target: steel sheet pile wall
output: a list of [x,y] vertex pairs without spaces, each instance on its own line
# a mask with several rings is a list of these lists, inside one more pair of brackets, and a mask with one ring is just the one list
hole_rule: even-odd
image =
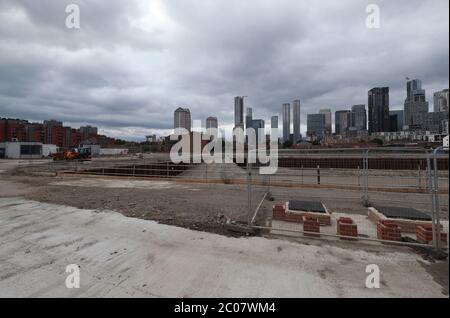
[[[279,158],[279,167],[288,168],[313,168],[319,166],[322,168],[349,169],[355,169],[362,168],[363,164],[361,158],[351,158],[347,157],[343,158],[335,157],[337,158],[324,158],[317,157],[313,158]],[[369,169],[392,170],[414,170],[420,167],[424,170],[427,168],[427,163],[426,159],[410,158],[369,158]],[[438,161],[438,170],[449,170],[449,160],[441,157]]]

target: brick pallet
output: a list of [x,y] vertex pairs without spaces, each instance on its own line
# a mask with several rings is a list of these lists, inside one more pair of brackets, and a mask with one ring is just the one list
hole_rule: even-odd
[[279,220],[284,221],[286,217],[285,209],[284,205],[280,204],[275,204],[273,207],[273,219],[275,220]]
[[272,216],[274,220],[289,222],[296,223],[303,223],[305,217],[312,217],[318,220],[321,225],[331,225],[331,218],[328,214],[322,215],[317,215],[320,213],[306,212],[300,212],[286,211],[285,205],[281,204],[275,204],[273,207],[273,214]]
[[[358,232],[357,225],[351,218],[345,217],[340,217],[337,222],[337,234],[342,236],[353,237],[358,237]],[[341,237],[340,239],[345,240],[352,240],[354,239]]]
[[377,223],[377,238],[381,240],[394,241],[401,241],[402,238],[401,233],[401,228],[394,222],[387,220],[382,220]]
[[303,222],[303,228],[304,232],[313,232],[311,233],[304,233],[305,237],[306,236],[320,237],[320,234],[313,234],[316,233],[320,233],[320,224],[318,219],[313,217],[309,217],[305,216]]
[[[432,226],[430,225],[420,225],[422,226],[417,226],[416,231],[417,241],[423,244],[429,244],[433,239],[433,235]],[[441,241],[446,242],[447,240],[447,234],[445,233],[441,233]]]

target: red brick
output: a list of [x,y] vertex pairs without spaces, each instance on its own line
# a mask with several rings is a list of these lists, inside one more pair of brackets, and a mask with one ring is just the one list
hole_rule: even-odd
[[303,228],[304,232],[314,232],[312,233],[304,233],[305,236],[314,236],[316,237],[321,236],[313,233],[320,233],[320,224],[318,219],[310,216],[305,216],[304,218],[303,225],[304,223]]
[[377,223],[377,238],[381,240],[400,241],[401,241],[401,228],[395,222],[388,220],[383,220]]
[[[337,234],[341,236],[356,237],[358,236],[358,233],[357,226],[353,221],[351,218],[346,217],[342,217],[338,219],[337,226]],[[353,239],[345,238],[341,237],[340,239],[347,240],[351,240]]]
[[278,220],[284,220],[286,217],[284,206],[281,204],[275,204],[273,207],[273,219]]

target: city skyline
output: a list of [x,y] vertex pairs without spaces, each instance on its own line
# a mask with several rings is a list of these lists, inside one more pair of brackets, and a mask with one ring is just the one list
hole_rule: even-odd
[[[225,1],[216,1],[208,6],[193,2],[188,6],[172,1],[151,1],[145,6],[138,0],[125,3],[100,1],[92,8],[88,3],[81,5],[81,26],[79,30],[69,30],[64,27],[65,3],[41,1],[42,10],[34,10],[33,4],[7,0],[1,3],[5,14],[0,26],[4,30],[1,57],[0,116],[26,118],[37,122],[55,117],[71,126],[96,125],[101,133],[128,140],[141,140],[148,134],[167,135],[171,129],[173,110],[180,106],[190,108],[194,117],[203,119],[212,114],[218,117],[222,126],[233,127],[234,115],[230,102],[236,95],[249,95],[246,105],[258,110],[258,117],[268,119],[279,112],[281,104],[300,98],[302,106],[301,133],[306,132],[306,114],[318,112],[320,108],[330,108],[332,113],[352,105],[366,103],[367,92],[371,87],[390,86],[390,110],[403,110],[405,77],[421,78],[431,108],[434,93],[448,88],[448,1],[439,0],[404,2],[382,2],[382,24],[380,29],[372,30],[365,28],[365,4],[352,1],[340,3],[329,2],[308,4],[312,10],[305,10],[305,4],[286,1],[261,4],[252,0],[233,8]],[[107,19],[92,19],[105,12],[109,12]],[[322,29],[313,27],[320,18]],[[324,36],[324,29],[332,31]],[[325,5],[331,10],[322,10]]]
[[[313,134],[317,136],[314,129],[311,132],[308,126],[310,116],[323,115],[323,125],[322,130],[318,136],[322,137],[326,135],[340,135],[347,138],[348,129],[353,129],[354,132],[365,131],[369,133],[401,131],[406,123],[405,111],[409,107],[408,101],[413,100],[416,95],[421,98],[416,100],[426,105],[428,112],[423,115],[423,109],[414,110],[424,122],[428,122],[428,126],[434,121],[441,121],[446,118],[427,116],[426,114],[432,115],[439,108],[448,106],[448,89],[433,92],[434,99],[432,103],[427,102],[421,79],[407,79],[406,86],[406,97],[403,109],[390,109],[389,87],[376,87],[369,90],[368,110],[365,104],[359,104],[351,106],[351,110],[342,108],[336,111],[333,119],[329,108],[320,108],[318,113],[306,114],[307,122],[303,137]],[[234,112],[235,124],[233,128],[240,126],[245,129],[256,126],[263,128],[268,132],[274,127],[273,122],[274,118],[278,119],[281,113],[283,123],[278,137],[283,141],[295,139],[295,130],[296,124],[302,116],[299,99],[294,100],[291,108],[291,103],[284,103],[280,113],[274,113],[268,120],[253,118],[253,108],[246,106],[245,100],[249,96],[235,96],[234,101]],[[203,120],[192,116],[189,108],[178,107],[174,112],[172,131],[179,127],[191,132],[200,129],[216,128],[223,129],[218,123],[218,116],[209,116]],[[371,128],[370,110],[371,106],[375,111],[380,101],[385,108],[385,123],[381,125],[375,122],[379,119],[374,117],[371,122],[380,128]],[[54,122],[62,127],[62,121],[52,120],[43,120],[43,124]],[[193,121],[199,121],[200,127],[192,127]],[[386,97],[370,97],[384,94],[387,96],[387,101],[382,100]],[[30,121],[29,119],[10,117],[13,119]],[[40,122],[31,120],[31,124],[37,124]],[[395,121],[395,130],[390,124]],[[82,124],[88,128],[92,126],[89,124]],[[413,130],[418,130],[413,125]],[[164,138],[167,135],[159,135]],[[424,126],[419,129],[425,130]],[[279,128],[277,123],[275,128]]]

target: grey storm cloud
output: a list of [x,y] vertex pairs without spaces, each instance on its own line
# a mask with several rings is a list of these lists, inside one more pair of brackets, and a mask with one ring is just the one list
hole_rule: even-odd
[[[138,139],[148,132],[167,133],[172,124],[173,112],[179,106],[190,107],[194,119],[202,120],[211,115],[218,116],[221,125],[233,125],[233,96],[246,95],[256,117],[268,120],[272,114],[281,114],[281,104],[298,98],[302,100],[302,123],[306,121],[306,114],[317,112],[319,108],[345,109],[354,104],[366,103],[368,89],[377,86],[391,87],[391,108],[401,108],[405,93],[405,77],[421,78],[430,100],[433,92],[449,87],[449,28],[449,2],[445,0],[368,0],[316,1],[284,0],[245,0],[241,1],[219,0],[52,0],[0,0],[0,116],[40,120],[55,118],[70,124],[94,124],[114,136]],[[79,5],[81,14],[81,28],[77,30],[65,28],[66,6],[72,3]],[[380,5],[381,29],[366,29],[366,6],[371,3]]]

